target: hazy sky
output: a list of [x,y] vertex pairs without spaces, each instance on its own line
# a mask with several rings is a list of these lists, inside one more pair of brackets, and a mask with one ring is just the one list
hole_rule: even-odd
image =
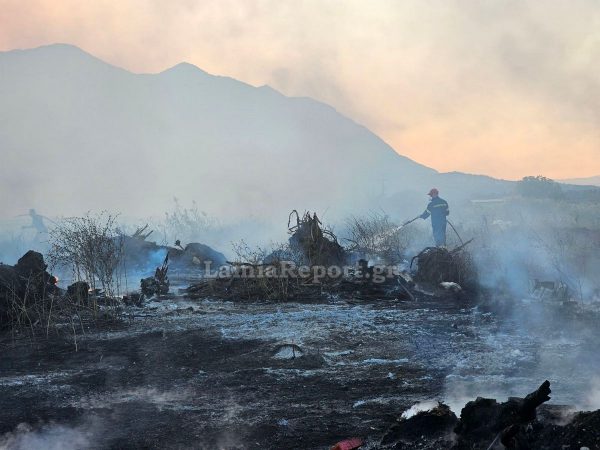
[[536,173],[558,178],[600,175],[600,3],[596,0],[475,1],[429,0],[388,1],[264,0],[169,1],[147,0],[0,0],[0,50],[24,48],[59,42],[74,44],[106,61],[136,72],[158,72],[185,60],[209,72],[228,76],[257,85],[268,84],[288,95],[308,96],[327,102],[377,133],[400,153],[441,171],[457,170],[514,179]]

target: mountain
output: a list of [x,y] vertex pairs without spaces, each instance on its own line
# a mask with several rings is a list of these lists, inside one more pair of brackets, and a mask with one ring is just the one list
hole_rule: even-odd
[[463,174],[442,174],[402,156],[373,133],[324,104],[308,98],[288,98],[268,86],[254,87],[230,78],[212,75],[186,62],[158,74],[135,74],[103,62],[74,46],[58,44],[38,48],[0,52],[0,147],[2,151],[0,186],[3,192],[0,209],[5,216],[22,213],[33,206],[47,215],[78,214],[90,210],[118,210],[129,216],[156,215],[171,207],[174,196],[184,204],[196,200],[200,208],[220,217],[234,218],[255,216],[282,219],[291,209],[327,211],[332,218],[377,206],[378,199],[385,195],[401,199],[416,195],[420,205],[431,186],[462,190],[464,195],[484,195],[508,190],[511,183]]
[[600,176],[592,176],[594,177],[580,178],[562,180],[558,180],[562,183],[565,183],[574,185],[587,186],[596,186],[600,187]]

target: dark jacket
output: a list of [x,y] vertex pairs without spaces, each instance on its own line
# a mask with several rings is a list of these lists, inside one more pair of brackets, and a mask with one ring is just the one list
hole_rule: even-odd
[[436,198],[432,198],[425,211],[420,217],[426,219],[431,215],[432,225],[434,226],[444,224],[446,223],[446,218],[449,214],[449,207],[446,201],[439,197],[434,197]]

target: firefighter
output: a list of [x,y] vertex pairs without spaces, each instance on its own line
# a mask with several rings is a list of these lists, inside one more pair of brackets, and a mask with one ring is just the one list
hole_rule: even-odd
[[429,203],[426,209],[420,217],[425,220],[431,215],[431,220],[434,239],[437,247],[446,247],[446,228],[447,220],[446,218],[449,214],[449,207],[446,201],[439,197],[439,190],[433,187],[428,194],[431,198]]
[[31,225],[23,226],[22,229],[33,229],[36,231],[36,235],[44,234],[48,234],[48,229],[46,226],[44,221],[47,220],[51,222],[47,217],[37,214],[36,209],[30,209],[27,215],[18,216],[18,217],[29,216],[32,221]]

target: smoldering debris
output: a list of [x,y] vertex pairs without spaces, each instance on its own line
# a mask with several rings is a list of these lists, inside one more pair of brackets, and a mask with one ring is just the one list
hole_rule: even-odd
[[41,253],[29,251],[22,256],[14,266],[0,264],[0,327],[10,324],[32,326],[38,323],[49,307],[50,303],[55,296],[59,295],[60,291],[56,286],[58,279],[47,272],[47,266]]
[[[78,304],[86,304],[91,296],[98,299],[108,299],[118,305],[119,284],[123,273],[147,273],[153,269],[154,275],[141,278],[139,292],[127,292],[122,299],[125,305],[142,306],[145,299],[172,297],[170,273],[194,272],[205,279],[179,291],[190,299],[217,298],[228,300],[305,301],[324,301],[338,296],[350,300],[375,300],[379,299],[414,300],[418,294],[412,275],[421,283],[434,282],[443,290],[457,294],[473,286],[469,281],[474,277],[464,247],[451,250],[428,248],[417,257],[416,271],[411,274],[399,265],[371,264],[367,255],[354,245],[346,248],[340,244],[335,233],[324,225],[316,213],[305,212],[302,216],[295,210],[290,213],[287,226],[290,236],[287,244],[257,260],[226,261],[224,254],[200,243],[191,243],[183,246],[178,239],[174,246],[161,245],[148,240],[153,233],[146,224],[128,236],[115,227],[113,217],[86,217],[79,222],[73,219],[72,230],[66,225],[59,241],[65,257],[58,262],[68,263],[79,278],[82,270],[84,279],[70,286],[67,293],[70,299]],[[110,261],[98,268],[88,255],[81,255],[87,242],[93,244],[111,242]],[[369,247],[379,259],[394,253],[387,247],[396,245],[397,239],[385,240],[389,245],[384,245],[375,237],[379,245]],[[397,236],[399,229],[386,221],[384,229]],[[220,270],[215,277],[207,276],[206,269],[215,268]],[[94,254],[104,255],[101,244]],[[367,230],[363,230],[363,238],[367,240]],[[347,266],[350,261],[356,262],[353,266]],[[104,289],[96,289],[96,283]],[[304,269],[294,271],[291,267]]]
[[407,418],[400,417],[397,422],[390,427],[381,439],[380,443],[383,448],[407,448],[411,445],[415,447],[418,445],[422,446],[425,442],[432,447],[427,448],[448,448],[449,438],[458,422],[457,418],[447,405],[441,403],[428,410],[418,412]]
[[427,247],[411,259],[411,268],[416,261],[416,268],[415,280],[420,282],[427,283],[436,286],[442,283],[453,283],[457,284],[461,287],[475,288],[477,284],[477,275],[475,267],[468,252],[464,251],[466,247],[471,241],[469,241],[452,250],[442,247]]
[[[379,299],[414,300],[418,294],[411,274],[397,265],[370,264],[366,256],[355,243],[347,249],[341,246],[336,235],[324,226],[316,213],[305,212],[302,216],[294,209],[288,219],[289,240],[287,246],[271,253],[259,260],[249,261],[228,261],[229,269],[180,291],[184,295],[192,299],[207,298],[217,298],[229,300],[321,301],[340,296],[349,300],[375,300]],[[451,291],[458,294],[464,289],[460,285],[472,290],[476,283],[474,270],[464,249],[469,242],[454,250],[428,248],[417,257],[416,274],[423,283],[431,282],[437,286],[441,283],[452,283]],[[389,248],[380,245],[368,248],[375,249],[383,256],[391,254]],[[357,262],[352,266],[346,266],[352,260]],[[441,284],[442,291],[447,288]],[[295,219],[295,225],[289,225]]]
[[143,272],[148,270],[161,264],[168,255],[171,267],[176,268],[187,268],[194,267],[201,268],[205,261],[210,261],[213,265],[217,266],[225,264],[226,260],[225,256],[207,245],[199,243],[189,243],[184,248],[178,240],[174,246],[159,245],[155,242],[147,240],[151,232],[141,233],[137,231],[132,236],[120,235],[119,238],[122,242],[123,253],[126,269],[133,272]]
[[[346,263],[348,255],[344,248],[338,242],[337,236],[332,231],[325,228],[315,212],[311,215],[308,211],[301,217],[295,209],[290,214],[288,221],[288,229],[291,234],[289,241],[291,250],[301,255],[301,259],[298,263],[305,264],[309,266],[325,266],[342,265]],[[295,214],[296,220],[296,225],[290,226],[292,218]]]
[[[181,427],[197,429],[197,423],[185,422],[193,414],[215,415],[208,405],[217,395],[205,382],[217,365],[238,378],[220,378],[211,385],[239,388],[239,401],[248,406],[241,421],[261,415],[264,420],[250,424],[242,442],[261,442],[262,448],[287,448],[265,445],[274,435],[288,443],[313,429],[313,443],[335,443],[340,449],[359,444],[366,448],[453,448],[458,450],[506,444],[507,448],[532,448],[557,441],[595,448],[595,435],[586,431],[599,425],[597,413],[576,413],[567,424],[550,419],[555,413],[542,404],[548,392],[546,383],[528,397],[501,402],[480,398],[466,405],[459,418],[445,404],[423,405],[404,415],[384,434],[394,414],[416,398],[436,398],[453,365],[475,366],[477,375],[488,350],[481,342],[480,329],[487,319],[471,324],[480,302],[476,271],[471,263],[468,243],[456,248],[427,248],[416,257],[412,266],[378,238],[369,246],[345,248],[315,213],[291,214],[290,241],[256,259],[242,257],[227,262],[222,253],[201,244],[182,244],[178,240],[173,247],[149,242],[151,230],[144,226],[130,236],[118,236],[123,245],[124,265],[154,275],[141,279],[140,290],[123,296],[104,294],[83,279],[52,295],[53,309],[72,304],[68,315],[77,322],[83,310],[111,304],[131,322],[121,321],[120,340],[107,339],[103,329],[91,332],[82,340],[80,358],[72,361],[78,372],[86,351],[94,354],[86,373],[72,377],[78,389],[98,382],[99,398],[104,398],[105,380],[160,380],[161,389],[172,388],[174,378],[204,401],[177,405],[162,417],[179,437]],[[560,286],[539,282],[533,292],[544,292],[539,297],[552,308],[561,301]],[[295,406],[281,410],[267,406],[257,415],[257,399],[269,397],[274,390]],[[213,344],[197,340],[201,329],[218,330]],[[448,359],[451,352],[461,358],[477,345],[477,358],[466,362]],[[207,259],[224,268],[209,276],[205,272]],[[6,271],[6,280],[26,280],[15,269]],[[375,256],[395,258],[395,264],[375,264]],[[361,420],[361,438],[352,439],[352,426]],[[232,328],[247,341],[242,347],[231,338]],[[310,412],[313,422],[303,422],[308,405],[319,405]],[[166,442],[158,429],[148,443]],[[449,321],[448,316],[458,309],[463,320]],[[328,413],[333,418],[320,430],[315,431]],[[205,278],[182,278],[181,273],[193,273]],[[331,402],[322,408],[326,386]],[[261,394],[255,399],[243,396],[254,390]],[[92,334],[97,333],[107,342],[100,344]],[[240,360],[231,360],[239,345]],[[244,384],[247,378],[256,378],[256,384]],[[143,414],[149,418],[155,411],[148,409]],[[110,378],[104,372],[114,364]],[[156,429],[155,421],[144,430]],[[48,272],[41,279],[53,280]],[[421,388],[424,397],[414,395]],[[142,344],[148,338],[153,345]],[[123,352],[132,353],[124,360]]]
[[168,277],[169,261],[168,252],[161,266],[156,268],[154,276],[142,279],[141,282],[141,293],[148,298],[156,295],[165,295],[169,293],[170,282]]
[[236,301],[327,301],[333,298],[343,298],[347,300],[414,300],[416,294],[410,289],[415,285],[411,281],[410,276],[385,267],[371,266],[364,260],[360,260],[358,265],[349,268],[345,273],[341,270],[329,271],[323,266],[297,266],[288,262],[261,264],[229,262],[231,269],[214,278],[204,280],[179,291],[185,298],[196,299],[209,298]]
[[137,229],[131,236],[125,235],[120,235],[123,251],[123,259],[127,270],[136,273],[144,273],[155,267],[153,276],[142,278],[140,282],[140,292],[127,293],[123,298],[124,302],[129,305],[141,306],[144,300],[154,297],[163,298],[170,293],[170,282],[168,274],[169,269],[180,270],[194,270],[201,273],[206,266],[219,266],[225,264],[226,260],[223,254],[204,244],[198,243],[190,243],[183,247],[180,241],[176,241],[174,247],[156,244],[147,240],[153,231],[148,229],[148,225]]
[[86,329],[101,322],[105,324],[118,322],[120,318],[121,301],[115,296],[108,295],[101,289],[91,287],[87,281],[76,281],[63,290],[58,285],[58,278],[47,271],[48,267],[42,254],[29,250],[14,266],[0,264],[0,331],[9,330],[13,337],[20,335],[32,338],[43,337],[48,338],[52,335],[66,333],[70,335],[77,350],[78,346],[77,336],[85,334]]
[[539,449],[566,448],[570,449],[591,448],[600,448],[600,411],[574,413],[569,422],[560,424],[553,419],[557,414],[557,410],[570,411],[568,407],[549,407],[544,405],[550,398],[550,383],[546,380],[540,387],[523,398],[514,397],[500,403],[494,399],[480,397],[467,403],[462,410],[458,419],[448,406],[442,403],[426,411],[420,411],[408,417],[401,416],[387,431],[381,439],[379,449],[408,449],[412,448],[433,449],[445,448],[454,450],[481,449]]

